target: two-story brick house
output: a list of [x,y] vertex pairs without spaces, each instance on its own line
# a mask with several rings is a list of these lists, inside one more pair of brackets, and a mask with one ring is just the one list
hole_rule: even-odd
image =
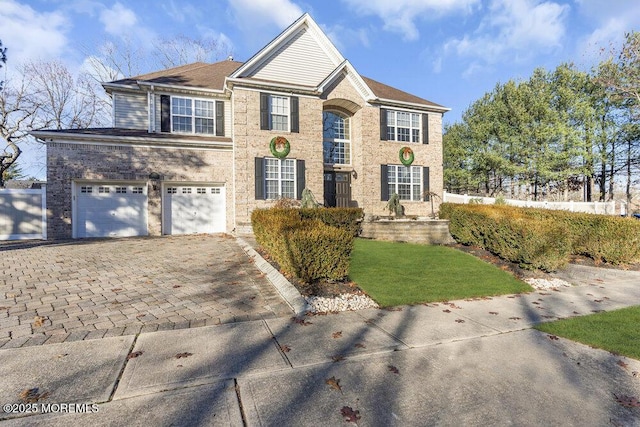
[[271,206],[280,197],[299,198],[306,187],[326,206],[360,206],[369,214],[384,215],[389,194],[398,193],[409,214],[428,215],[428,191],[442,195],[442,116],[447,108],[359,75],[308,14],[304,15],[245,63],[229,60],[211,64],[196,63],[103,84],[113,102],[113,128],[32,132],[47,144],[47,172],[48,236],[55,238],[225,232],[248,229],[252,209]]

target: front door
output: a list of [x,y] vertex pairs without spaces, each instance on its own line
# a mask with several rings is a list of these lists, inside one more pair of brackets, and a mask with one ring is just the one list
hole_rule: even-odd
[[351,198],[350,173],[344,172],[324,171],[324,202],[326,207],[349,207],[351,203]]

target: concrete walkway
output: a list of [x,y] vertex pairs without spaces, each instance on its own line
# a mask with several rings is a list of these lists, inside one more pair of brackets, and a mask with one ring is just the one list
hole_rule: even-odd
[[[522,295],[414,306],[298,318],[277,318],[41,346],[0,350],[0,403],[13,405],[23,413],[1,414],[6,419],[0,425],[44,425],[48,426],[91,425],[287,426],[352,425],[364,426],[487,425],[640,426],[640,407],[635,406],[640,398],[640,362],[530,329],[535,323],[640,304],[640,280],[637,273],[586,274],[583,267],[572,274],[579,286]],[[30,399],[40,404],[31,407],[17,405]],[[27,409],[57,413],[25,414]]]

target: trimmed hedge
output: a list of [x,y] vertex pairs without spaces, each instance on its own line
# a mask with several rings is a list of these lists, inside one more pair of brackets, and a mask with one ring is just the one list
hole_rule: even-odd
[[567,263],[571,254],[588,256],[599,262],[603,261],[613,264],[633,263],[640,261],[640,222],[636,220],[611,216],[495,205],[464,205],[445,203],[440,206],[440,218],[450,219],[450,233],[460,243],[482,247],[509,261],[518,262],[522,267],[552,271]]
[[[303,210],[290,208],[284,209],[272,208],[270,209],[257,209],[252,212],[252,225],[256,240],[279,265],[284,273],[295,276],[308,283],[323,279],[336,280],[342,279],[347,276],[354,235],[352,222],[345,219],[355,217],[355,213],[335,214],[317,214],[316,218],[304,211],[320,211],[324,208]],[[318,218],[337,218],[344,227],[339,228],[325,223]]]
[[311,208],[309,209],[300,209],[300,214],[303,219],[317,219],[328,225],[346,230],[354,236],[359,235],[361,230],[361,223],[364,215],[363,208]]

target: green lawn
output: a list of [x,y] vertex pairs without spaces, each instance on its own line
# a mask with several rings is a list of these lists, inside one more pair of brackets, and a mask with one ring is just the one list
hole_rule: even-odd
[[532,291],[531,287],[510,274],[473,256],[449,247],[390,242],[361,239],[356,239],[351,259],[349,277],[382,307],[496,295]]
[[618,310],[571,318],[538,325],[536,329],[551,334],[563,337],[625,356],[640,360],[640,312],[640,306],[635,306]]

